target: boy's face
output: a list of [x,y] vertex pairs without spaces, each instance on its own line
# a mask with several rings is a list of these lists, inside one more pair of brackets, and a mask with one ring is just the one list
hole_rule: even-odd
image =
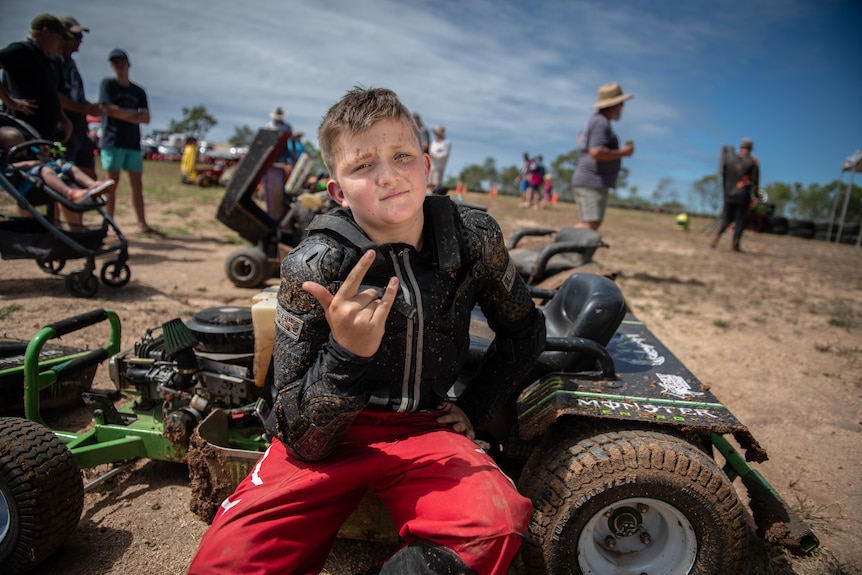
[[418,246],[424,222],[423,211],[427,178],[430,170],[430,159],[423,154],[408,118],[400,120],[382,120],[358,135],[344,134],[337,139],[334,151],[334,169],[328,188],[329,195],[343,207],[351,210],[356,221],[376,244],[403,242]]

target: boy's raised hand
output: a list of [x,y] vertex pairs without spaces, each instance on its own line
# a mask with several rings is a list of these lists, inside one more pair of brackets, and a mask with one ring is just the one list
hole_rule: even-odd
[[398,281],[395,277],[391,278],[381,298],[375,289],[358,290],[362,280],[374,261],[375,255],[374,250],[368,250],[360,259],[334,296],[323,286],[314,282],[304,282],[302,288],[315,297],[322,306],[333,337],[337,343],[349,351],[361,357],[371,357],[376,353],[385,332],[385,323],[397,293]]

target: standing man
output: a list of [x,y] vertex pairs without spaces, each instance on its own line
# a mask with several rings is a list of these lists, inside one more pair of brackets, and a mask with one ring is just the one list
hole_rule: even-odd
[[580,211],[581,222],[575,227],[594,229],[598,229],[602,223],[606,209],[610,189],[614,187],[620,170],[622,158],[631,156],[634,150],[633,143],[629,142],[620,149],[618,136],[612,131],[611,120],[619,121],[625,101],[632,98],[634,94],[624,94],[619,84],[611,81],[598,89],[598,102],[591,106],[598,111],[588,119],[583,135],[579,139],[580,154],[576,168],[572,178],[573,192]]
[[266,124],[265,129],[280,131],[288,134],[285,147],[264,175],[263,182],[264,195],[268,214],[278,222],[284,214],[284,188],[286,181],[286,167],[292,165],[291,156],[291,141],[293,137],[292,126],[284,120],[286,115],[282,107],[276,106],[270,114],[271,121]]
[[439,124],[433,128],[434,141],[429,145],[429,154],[431,163],[428,186],[428,190],[431,191],[442,184],[446,166],[450,154],[451,146],[451,142],[445,138],[445,127]]
[[[103,108],[102,123],[101,160],[109,178],[119,183],[121,170],[128,172],[133,207],[137,217],[139,231],[145,234],[164,235],[148,225],[145,217],[142,176],[143,166],[143,159],[140,146],[140,124],[149,124],[150,118],[146,91],[129,80],[130,61],[126,52],[120,49],[113,49],[109,55],[109,61],[115,76],[102,79],[100,90],[100,101]],[[116,201],[116,186],[107,194],[108,198],[106,212],[113,217]]]
[[66,144],[65,158],[79,167],[91,178],[96,179],[95,160],[95,146],[89,135],[87,115],[101,116],[101,107],[96,103],[89,102],[85,97],[83,81],[72,55],[79,50],[84,32],[89,33],[89,29],[82,26],[73,16],[62,16],[59,20],[63,23],[66,33],[66,37],[63,42],[60,54],[56,57],[59,64],[61,76],[59,90],[59,95],[61,106],[72,124],[72,133]]
[[732,222],[734,226],[732,245],[733,251],[741,252],[740,241],[748,222],[748,214],[752,198],[758,193],[759,185],[759,163],[757,158],[752,155],[753,141],[749,138],[744,138],[741,142],[738,154],[732,154],[732,147],[725,148],[721,164],[721,171],[724,196],[724,206],[722,216],[717,233],[709,243],[712,248],[717,247],[721,235]]
[[26,40],[12,43],[0,50],[0,69],[5,71],[5,82],[0,84],[0,100],[10,114],[33,127],[42,138],[49,140],[60,139],[66,141],[71,131],[71,124],[62,111],[58,94],[58,74],[51,58],[59,53],[66,34],[64,26],[58,18],[50,14],[40,14],[31,21],[30,37]]

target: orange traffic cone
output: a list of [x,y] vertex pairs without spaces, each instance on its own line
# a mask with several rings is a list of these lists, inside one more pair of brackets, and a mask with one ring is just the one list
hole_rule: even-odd
[[557,192],[553,192],[551,201],[553,205],[558,203],[558,194]]

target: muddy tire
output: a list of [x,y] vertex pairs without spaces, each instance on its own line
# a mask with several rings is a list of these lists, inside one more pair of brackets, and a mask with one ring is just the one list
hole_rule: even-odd
[[655,431],[633,430],[583,433],[572,427],[564,427],[555,431],[532,456],[520,479],[520,491],[532,499],[534,507],[529,536],[523,548],[523,560],[530,572],[551,574],[654,573],[706,575],[728,575],[741,573],[747,554],[748,533],[745,512],[728,478],[706,453],[683,439]]
[[52,554],[75,531],[83,509],[84,495],[81,473],[69,450],[57,436],[41,425],[21,418],[0,418],[0,565],[4,566],[3,573],[18,574],[31,569]]

